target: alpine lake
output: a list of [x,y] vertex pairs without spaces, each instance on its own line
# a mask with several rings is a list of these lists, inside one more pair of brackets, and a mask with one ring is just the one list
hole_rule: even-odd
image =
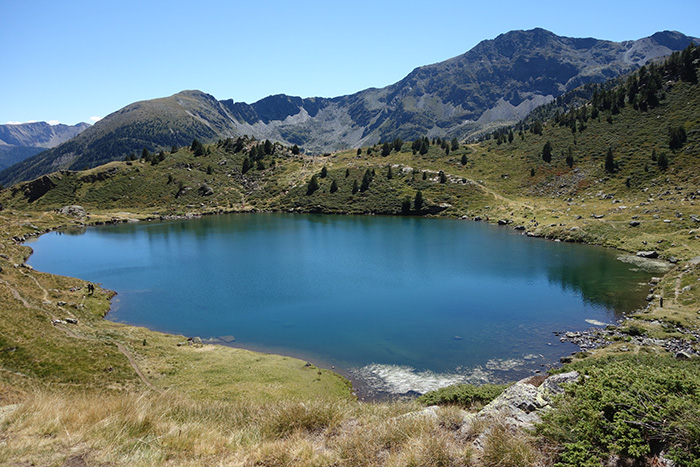
[[51,232],[29,242],[34,251],[29,263],[37,270],[85,279],[117,292],[107,319],[176,334],[199,337],[208,342],[298,357],[344,374],[365,397],[419,393],[456,383],[507,382],[547,369],[578,348],[574,344],[560,342],[555,332],[578,331],[617,322],[624,314],[644,305],[652,272],[618,250],[530,238],[508,228],[461,220],[397,217],[270,214],[255,213],[209,216],[193,220],[142,222]]

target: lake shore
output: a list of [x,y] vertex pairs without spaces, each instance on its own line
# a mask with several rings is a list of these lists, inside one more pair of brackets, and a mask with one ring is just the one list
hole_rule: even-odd
[[[96,218],[86,219],[87,222],[69,222],[68,225],[79,226],[102,225],[110,223],[118,223],[127,222],[160,220],[160,218],[155,218],[152,214],[146,213],[141,213],[136,215],[133,213],[128,213],[124,216],[125,213],[119,213],[122,217],[112,214],[108,214]],[[344,377],[355,382],[359,397],[363,397],[372,400],[395,397],[389,393],[383,393],[375,391],[368,387],[363,388],[362,384],[357,376],[352,374],[347,370],[336,370],[331,367],[336,365],[326,365],[320,364],[323,368],[332,369],[339,373]],[[46,228],[43,231],[31,232],[22,236],[15,236],[14,241],[21,241],[23,236],[25,239],[58,229],[68,227],[59,225]],[[199,218],[201,216],[193,214],[182,217],[185,219]],[[222,212],[212,212],[203,214],[206,215],[220,214]],[[567,361],[569,357],[566,354],[561,356]],[[597,347],[608,347],[600,343]],[[647,341],[646,344],[653,343],[653,341]],[[163,220],[171,220],[168,218],[163,218]],[[244,213],[252,213],[249,210]],[[581,350],[593,350],[584,348]]]

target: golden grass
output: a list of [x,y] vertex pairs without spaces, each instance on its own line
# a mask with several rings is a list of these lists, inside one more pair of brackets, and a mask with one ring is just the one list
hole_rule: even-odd
[[402,466],[535,465],[545,462],[547,457],[538,451],[529,437],[500,425],[483,425],[483,454],[471,444],[473,440],[460,432],[461,423],[445,423],[445,419],[456,421],[454,409],[439,409],[437,417],[411,415],[420,407],[412,403],[370,404],[346,401],[278,401],[264,405],[243,401],[231,402],[197,401],[177,394],[135,393],[62,392],[33,391],[23,403],[0,422],[0,464],[63,465],[68,459],[78,456],[91,465],[158,465],[323,466]]

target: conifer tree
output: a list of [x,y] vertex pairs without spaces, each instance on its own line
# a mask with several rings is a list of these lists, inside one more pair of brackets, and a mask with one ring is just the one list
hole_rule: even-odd
[[364,192],[368,190],[372,181],[372,174],[370,170],[371,169],[367,169],[364,174],[363,177],[360,187],[360,192]]
[[392,148],[390,144],[388,142],[384,142],[382,146],[382,150],[381,154],[383,157],[387,157],[391,152]]
[[422,209],[423,205],[423,196],[421,191],[419,189],[416,194],[414,200],[414,210],[419,213]]
[[544,146],[542,152],[542,158],[545,162],[549,163],[551,162],[552,154],[552,147],[551,142],[547,141]]
[[405,215],[409,214],[411,210],[411,201],[409,197],[405,197],[402,203],[402,214]]
[[614,173],[617,167],[617,165],[614,159],[613,153],[611,148],[609,148],[605,159],[605,171],[609,173]]
[[309,195],[313,194],[313,193],[319,189],[319,185],[318,180],[316,175],[313,175],[310,180],[307,187],[307,191],[306,194]]

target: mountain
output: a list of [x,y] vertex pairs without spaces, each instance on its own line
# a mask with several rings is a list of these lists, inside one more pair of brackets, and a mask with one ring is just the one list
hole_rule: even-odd
[[664,31],[635,41],[614,42],[589,38],[571,38],[558,36],[541,28],[527,31],[512,31],[481,43],[463,55],[435,64],[417,68],[399,82],[381,89],[369,89],[350,95],[333,98],[305,98],[282,95],[269,96],[253,104],[218,99],[200,91],[185,91],[169,97],[134,103],[106,117],[84,133],[56,148],[42,153],[0,173],[0,183],[9,184],[60,169],[79,169],[122,158],[131,153],[140,153],[144,147],[152,151],[188,144],[195,138],[206,141],[243,135],[303,146],[307,152],[322,153],[395,139],[412,140],[424,135],[463,139],[495,126],[514,122],[526,116],[531,110],[580,85],[593,82],[599,83],[628,72],[650,61],[684,48],[696,39],[677,32]]
[[90,126],[86,123],[80,123],[76,125],[66,125],[62,124],[54,125],[44,122],[33,122],[29,123],[0,125],[0,170],[7,168],[46,149],[55,147],[79,134]]

